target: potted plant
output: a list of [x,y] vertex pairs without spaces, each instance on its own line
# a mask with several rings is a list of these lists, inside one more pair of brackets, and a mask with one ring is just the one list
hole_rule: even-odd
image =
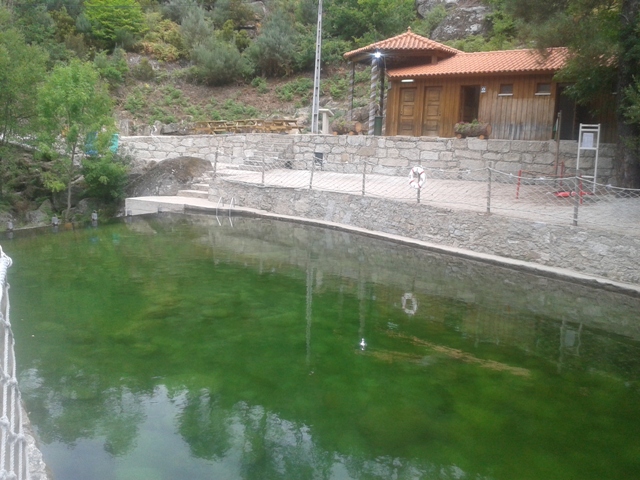
[[457,138],[476,137],[483,139],[488,138],[491,132],[491,125],[487,123],[479,122],[476,118],[471,122],[459,122],[454,125],[454,131]]

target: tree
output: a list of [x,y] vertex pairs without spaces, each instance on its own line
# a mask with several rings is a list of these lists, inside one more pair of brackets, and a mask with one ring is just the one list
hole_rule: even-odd
[[85,158],[82,164],[82,171],[87,187],[86,194],[91,197],[107,201],[120,200],[124,197],[124,193],[128,177],[129,168],[124,158],[119,157],[112,152],[109,152],[105,155],[97,157],[94,156]]
[[618,129],[619,136],[614,166],[618,186],[640,189],[640,119],[633,114],[640,100],[637,79],[640,79],[640,0],[505,0],[508,9],[521,23],[521,31],[534,40],[538,47],[565,46],[569,48],[571,55],[566,67],[558,73],[558,80],[574,82],[569,91],[579,104],[592,105],[602,98],[603,93],[616,92]]
[[269,77],[292,74],[295,59],[297,40],[298,35],[294,27],[294,18],[282,11],[276,9],[267,19],[260,34],[246,50],[246,54],[251,60],[257,71],[262,75]]
[[620,44],[617,81],[618,101],[618,119],[620,140],[617,151],[616,176],[620,185],[635,188],[640,188],[640,118],[633,113],[640,108],[640,57],[640,0],[625,0],[622,2],[621,15]]
[[193,71],[195,79],[208,85],[217,86],[229,84],[248,73],[248,68],[247,63],[234,44],[226,43],[212,35],[207,41],[196,46],[191,53],[191,57],[195,65]]
[[72,183],[76,175],[79,156],[83,155],[83,149],[88,143],[97,154],[107,151],[114,128],[114,120],[112,114],[112,104],[106,87],[100,80],[99,75],[92,64],[74,60],[67,65],[57,65],[38,92],[38,109],[41,128],[41,148],[54,160],[53,167],[45,176],[45,185],[53,191],[61,191],[67,188],[67,208],[65,214],[65,219],[69,217],[71,205],[71,195]]
[[32,121],[36,115],[36,104],[33,92],[45,75],[46,55],[43,50],[36,46],[27,45],[21,33],[10,26],[10,16],[6,10],[0,9],[0,196],[2,196],[3,178],[7,168],[7,153],[6,145],[12,139],[16,139],[29,134],[32,128]]
[[140,4],[135,0],[87,0],[85,3],[85,14],[91,23],[93,28],[93,35],[98,39],[104,41],[111,47],[115,45],[117,39],[127,35],[132,36],[140,35],[144,29],[144,16]]
[[50,43],[53,37],[55,30],[55,25],[52,19],[48,13],[46,5],[39,0],[23,0],[25,1],[16,2],[11,7],[13,11],[15,26],[22,32],[28,44],[34,44],[45,45]]
[[216,27],[220,28],[228,20],[232,20],[235,27],[238,28],[254,21],[256,17],[256,15],[252,8],[243,0],[216,0],[215,6],[213,12],[213,21]]
[[385,38],[406,31],[407,27],[416,19],[414,0],[332,0],[326,8],[326,16],[327,32],[332,36],[347,40],[361,40],[361,43],[368,43]]
[[184,43],[189,51],[191,50],[200,44],[206,42],[213,32],[213,26],[207,17],[206,12],[199,6],[194,6],[183,16],[180,28]]

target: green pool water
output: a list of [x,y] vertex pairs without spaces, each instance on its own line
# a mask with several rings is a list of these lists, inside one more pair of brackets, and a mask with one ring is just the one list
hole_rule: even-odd
[[162,215],[91,228],[4,240],[3,249],[15,261],[9,271],[11,309],[23,396],[47,462],[57,480],[292,479],[433,479],[570,480],[640,479],[640,301],[630,297],[440,255],[346,233],[260,219]]

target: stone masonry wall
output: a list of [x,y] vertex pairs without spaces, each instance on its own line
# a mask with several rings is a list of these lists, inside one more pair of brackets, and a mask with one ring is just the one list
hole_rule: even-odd
[[[210,188],[210,199],[234,197],[236,205],[277,213],[335,222],[445,245],[563,268],[634,284],[640,284],[640,239],[611,231],[550,224],[467,211],[446,209],[424,204],[411,204],[376,198],[309,190],[279,189],[245,185],[219,179]],[[136,157],[139,167],[170,158],[188,155],[214,161],[218,152],[218,161],[239,164],[271,147],[294,168],[306,168],[316,152],[324,153],[323,169],[348,173],[357,171],[358,163],[366,161],[372,164],[375,173],[405,175],[411,166],[422,165],[428,168],[459,169],[484,168],[490,161],[497,170],[516,174],[520,168],[550,175],[555,168],[556,142],[390,137],[301,135],[295,136],[254,134],[222,136],[179,136],[126,137],[121,140],[123,151]],[[605,182],[611,177],[613,146],[603,144],[599,159],[599,182]],[[563,141],[560,145],[560,159],[568,168],[575,167],[577,142]],[[581,163],[585,168],[592,164],[592,157]]]
[[640,284],[640,238],[609,231],[557,225],[467,211],[439,208],[423,204],[411,204],[376,198],[311,190],[265,188],[218,179],[211,187],[210,198],[234,198],[236,205],[281,214],[333,222],[412,238],[433,243],[568,269],[621,282]]
[[[555,172],[556,156],[556,143],[552,141],[523,141],[415,137],[386,137],[356,136],[247,134],[240,135],[167,136],[122,137],[120,141],[121,152],[133,156],[136,168],[141,169],[150,164],[181,156],[195,156],[214,162],[217,153],[219,162],[241,164],[249,158],[271,153],[282,161],[288,161],[292,168],[308,168],[316,152],[323,154],[323,170],[347,173],[356,172],[365,161],[373,165],[373,173],[406,176],[411,166],[420,165],[427,168],[458,169],[474,169],[485,168],[491,161],[494,168],[502,172],[515,174],[521,169],[543,175],[550,175]],[[613,145],[601,145],[598,162],[598,183],[608,183],[612,176],[612,161],[614,150]],[[564,162],[570,176],[576,167],[577,141],[560,141],[558,162]],[[593,175],[594,152],[582,152],[580,168],[588,175]]]

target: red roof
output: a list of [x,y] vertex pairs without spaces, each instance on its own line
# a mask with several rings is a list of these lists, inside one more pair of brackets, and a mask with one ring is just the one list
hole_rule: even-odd
[[407,32],[385,40],[380,41],[358,49],[345,53],[344,58],[348,60],[361,54],[378,51],[388,52],[391,51],[418,51],[422,52],[427,51],[437,51],[445,53],[449,55],[454,55],[462,52],[456,49],[439,43],[414,33],[409,28]]
[[522,50],[512,50],[468,53],[460,52],[449,58],[442,59],[436,65],[431,63],[399,68],[391,68],[387,70],[388,78],[422,77],[452,75],[511,73],[553,72],[563,68],[568,58],[568,49],[561,47],[547,49],[544,54],[537,50],[530,49]]

